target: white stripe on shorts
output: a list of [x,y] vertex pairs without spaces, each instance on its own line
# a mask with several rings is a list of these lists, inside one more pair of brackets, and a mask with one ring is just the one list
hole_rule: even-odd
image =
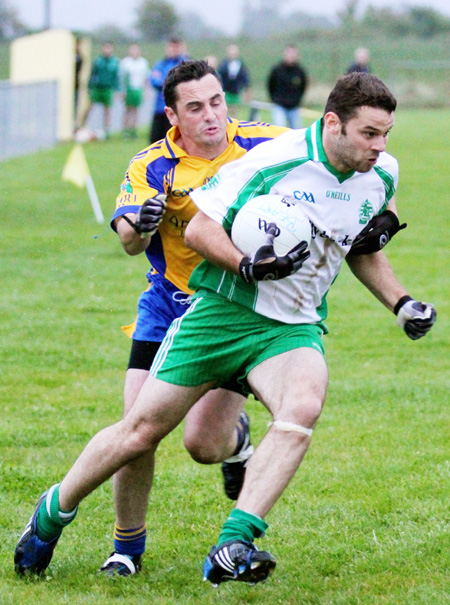
[[194,301],[183,315],[174,320],[169,328],[163,341],[160,346],[150,369],[150,373],[156,378],[159,370],[164,363],[174,339],[175,336],[180,329],[183,318],[185,317],[193,311],[198,303],[204,298],[200,297],[194,300]]

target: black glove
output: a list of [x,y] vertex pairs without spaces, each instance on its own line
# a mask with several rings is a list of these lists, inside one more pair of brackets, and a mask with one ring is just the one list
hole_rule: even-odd
[[277,256],[274,250],[274,239],[278,229],[276,223],[269,223],[267,231],[267,242],[257,250],[252,259],[244,257],[240,263],[239,270],[241,278],[248,284],[258,281],[265,280],[278,280],[288,276],[300,269],[305,260],[310,257],[310,251],[307,249],[308,245],[306,241],[302,241],[293,248],[284,256]]
[[432,327],[435,322],[437,313],[431,304],[417,301],[408,296],[403,296],[397,303],[393,311],[397,316],[397,322],[399,326],[403,328],[409,338],[413,340],[416,340],[424,336]]
[[142,206],[138,210],[134,226],[135,231],[140,234],[153,235],[156,231],[164,215],[166,208],[166,195],[160,194],[152,198],[147,199]]
[[373,217],[362,231],[357,235],[349,252],[350,255],[362,255],[372,253],[381,250],[392,238],[399,230],[406,228],[406,223],[400,225],[397,216],[391,210],[386,211]]

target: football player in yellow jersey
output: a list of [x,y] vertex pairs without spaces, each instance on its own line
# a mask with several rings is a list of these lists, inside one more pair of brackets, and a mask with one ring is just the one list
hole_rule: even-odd
[[[122,184],[112,223],[126,252],[131,255],[145,252],[152,266],[148,276],[150,287],[140,296],[137,321],[131,328],[132,344],[124,391],[125,415],[131,409],[146,378],[156,352],[172,320],[184,313],[190,302],[189,277],[202,258],[184,243],[184,230],[197,210],[189,195],[191,191],[211,180],[222,165],[240,157],[256,145],[280,134],[287,129],[263,123],[241,122],[228,118],[222,87],[216,72],[205,61],[187,61],[171,70],[165,82],[164,91],[167,115],[172,125],[166,137],[140,152],[131,161]],[[224,461],[222,465],[225,491],[230,498],[237,499],[243,481],[246,463],[254,448],[250,445],[248,417],[243,410],[246,401],[236,383],[210,392],[193,407],[186,418],[184,439],[186,447],[194,459],[202,463],[214,463]],[[131,575],[140,569],[146,538],[145,520],[153,470],[153,456],[144,456],[123,468],[114,476],[114,497],[116,513],[114,551],[101,568],[107,574]]]
[[[146,459],[149,468],[131,468],[129,489],[137,495],[124,519],[145,520],[145,502],[150,485],[154,457],[147,458],[147,452],[155,452],[161,440],[181,422],[193,405],[198,410],[196,420],[189,419],[202,450],[202,439],[222,425],[221,406],[227,405],[236,422],[241,403],[231,400],[232,395],[217,391],[214,400],[198,400],[201,394],[231,378],[235,370],[248,379],[248,386],[271,411],[274,420],[247,468],[243,489],[203,567],[204,578],[215,585],[230,580],[253,584],[267,579],[277,563],[269,551],[258,551],[252,540],[263,536],[268,526],[264,521],[301,463],[322,408],[328,380],[318,332],[322,330],[314,320],[296,324],[272,319],[270,312],[256,313],[245,294],[250,290],[242,288],[233,302],[228,295],[215,294],[215,270],[210,281],[211,294],[201,292],[183,318],[174,321],[158,352],[152,370],[133,407],[123,420],[102,430],[93,437],[62,481],[43,493],[14,551],[15,570],[20,574],[41,574],[48,566],[63,529],[74,520],[80,502],[127,462]],[[329,98],[322,121],[322,133],[318,122],[311,129],[288,133],[252,153],[251,170],[240,171],[247,158],[221,169],[222,190],[198,206],[225,217],[228,188],[239,190],[248,177],[262,171],[263,185],[273,184],[274,168],[289,180],[282,186],[287,192],[299,177],[325,181],[318,193],[326,201],[328,184],[343,176],[354,182],[363,179],[364,190],[372,191],[380,210],[391,190],[374,166],[380,156],[381,166],[392,165],[395,180],[396,160],[384,152],[388,133],[394,121],[395,100],[382,82],[367,74],[352,74],[339,79]],[[336,209],[332,217],[325,206],[317,210],[326,222],[322,234],[310,248],[316,259],[313,272],[328,276],[317,295],[319,301],[335,277],[346,251],[335,251],[351,244],[342,235],[349,227],[356,240],[362,234],[358,247],[359,258],[351,260],[352,270],[360,280],[397,318],[397,322],[413,341],[425,336],[435,322],[436,312],[432,305],[413,300],[396,278],[382,252],[376,255],[401,226],[383,213],[374,217],[358,235],[359,202],[353,200],[353,211]],[[226,108],[214,72],[197,71],[196,65],[188,65],[176,74],[192,68],[191,76],[175,84],[170,78],[166,91],[167,113],[175,128],[170,140],[190,156],[216,158],[228,147]],[[253,259],[243,256],[231,241],[221,223],[200,210],[186,229],[189,244],[210,259],[206,266],[218,265],[244,284],[275,291],[271,281],[295,275],[305,250],[298,248],[279,258],[269,243],[258,249]],[[147,249],[161,221],[172,220],[164,210],[169,189],[163,188],[133,211],[130,207],[116,225],[127,252],[136,253]],[[141,558],[116,554],[109,563],[116,563],[116,574],[135,573]],[[131,542],[144,530],[142,525],[119,527],[120,537]],[[297,312],[298,292],[295,284],[281,293],[291,297],[292,307],[282,307],[282,312]],[[337,212],[347,214],[334,239],[328,237]],[[153,187],[153,175],[147,162],[144,179]],[[199,190],[192,194],[197,202],[203,197]],[[140,494],[135,484],[139,479],[144,482]],[[133,179],[125,186],[133,196]],[[365,191],[359,191],[360,200],[365,200]],[[317,281],[307,288],[317,289]]]

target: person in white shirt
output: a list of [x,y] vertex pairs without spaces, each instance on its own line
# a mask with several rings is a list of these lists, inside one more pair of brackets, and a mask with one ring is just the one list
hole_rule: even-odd
[[143,101],[146,82],[149,74],[149,65],[146,59],[142,57],[139,44],[132,44],[128,50],[128,56],[121,60],[119,70],[120,86],[125,105],[125,109],[123,121],[123,134],[124,138],[136,138],[137,134],[137,123],[138,109]]

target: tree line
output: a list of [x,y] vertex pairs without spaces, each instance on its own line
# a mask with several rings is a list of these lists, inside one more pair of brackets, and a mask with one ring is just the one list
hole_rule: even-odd
[[[386,7],[376,8],[370,5],[363,11],[359,10],[360,0],[348,0],[342,9],[331,17],[318,16],[300,11],[292,12],[287,15],[282,12],[287,0],[261,0],[256,4],[248,0],[243,0],[243,21],[238,36],[253,39],[262,39],[289,35],[302,31],[308,36],[320,36],[323,32],[346,36],[366,35],[370,37],[385,36],[430,38],[450,32],[450,19],[432,8],[417,5],[412,7]],[[163,41],[172,36],[180,36],[187,40],[212,39],[225,36],[223,31],[205,24],[197,13],[187,13],[179,14],[169,1],[161,0],[142,0],[135,12],[135,31],[132,35],[115,25],[107,24],[92,32],[98,40],[106,39],[115,42],[125,42],[138,38],[143,42]],[[7,0],[0,0],[0,39],[7,40],[30,32],[19,19],[16,11]]]

